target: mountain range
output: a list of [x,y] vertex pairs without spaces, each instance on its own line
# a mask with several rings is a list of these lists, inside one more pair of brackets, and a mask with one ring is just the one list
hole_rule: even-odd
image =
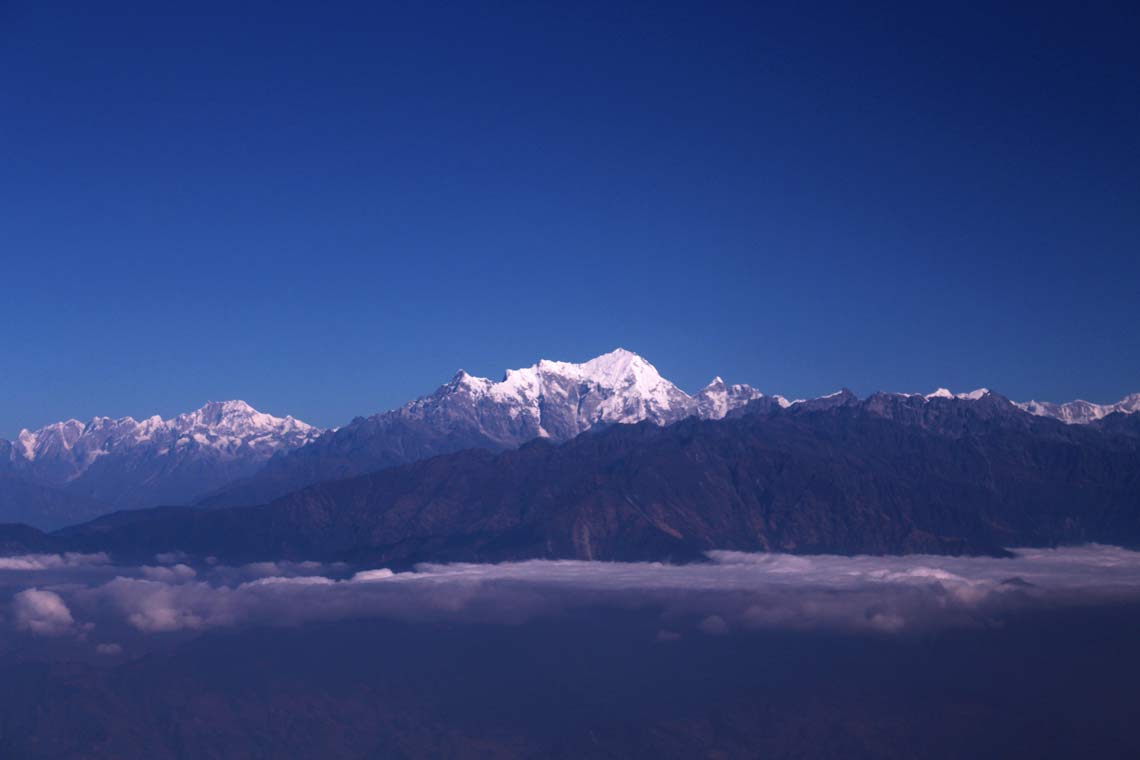
[[[252,477],[228,486],[200,502],[213,507],[263,503],[310,484],[351,476],[466,449],[507,450],[536,439],[565,442],[586,431],[615,424],[629,424],[645,421],[662,426],[693,416],[713,420],[765,394],[747,385],[727,385],[718,377],[692,396],[662,377],[647,360],[622,348],[580,364],[544,360],[526,369],[508,370],[500,382],[473,376],[462,370],[436,391],[391,411],[355,420],[340,428],[326,432],[309,444],[272,460]],[[773,397],[779,404],[789,403],[781,397]]]
[[116,509],[128,509],[161,504],[184,504],[222,485],[252,473],[275,455],[314,441],[322,431],[292,417],[281,418],[259,412],[242,401],[209,402],[200,409],[165,420],[157,416],[145,419],[97,417],[85,424],[74,419],[49,425],[34,431],[22,430],[14,441],[0,441],[0,517],[50,527],[89,518]]
[[1085,424],[1102,419],[1114,413],[1131,414],[1140,411],[1140,393],[1132,393],[1114,404],[1097,404],[1081,400],[1072,401],[1061,404],[1033,401],[1017,404],[1022,409],[1036,415],[1054,418],[1069,424]]
[[[21,433],[12,441],[0,441],[0,520],[57,528],[115,510],[164,505],[193,505],[216,508],[267,503],[303,488],[470,449],[504,452],[534,441],[565,444],[583,433],[644,422],[663,427],[688,419],[719,420],[746,408],[818,410],[848,397],[844,392],[804,402],[766,395],[748,385],[728,385],[719,377],[691,396],[661,376],[648,361],[634,353],[619,349],[580,364],[542,360],[531,367],[508,371],[500,382],[460,372],[434,392],[388,412],[357,418],[337,429],[321,430],[291,417],[280,418],[261,413],[241,401],[210,402],[201,409],[166,420],[98,417],[85,424],[72,420]],[[1029,415],[1082,425],[1140,411],[1140,393],[1111,405],[1098,405],[1083,401],[1055,404],[1034,401],[1009,405]],[[956,394],[942,388],[930,394],[883,394],[922,405],[952,400],[975,404],[994,394],[985,389]]]
[[1140,416],[1115,415],[1088,425],[1072,425],[1026,412],[996,393],[972,399],[876,394],[863,400],[846,391],[788,407],[762,396],[714,421],[691,417],[663,427],[646,421],[591,430],[561,444],[542,438],[501,453],[471,449],[303,488],[264,505],[223,509],[165,508],[119,513],[49,536],[68,551],[104,551],[140,559],[157,552],[182,551],[232,562],[278,559],[314,559],[400,567],[426,561],[495,562],[539,557],[608,560],[694,560],[710,549],[815,553],[931,553],[1004,554],[1004,547],[1089,542],[1140,545]]

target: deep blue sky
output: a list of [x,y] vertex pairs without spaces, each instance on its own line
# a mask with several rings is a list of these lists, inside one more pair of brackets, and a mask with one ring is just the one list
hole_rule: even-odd
[[476,3],[179,3],[8,1],[0,5],[0,293],[6,319],[0,358],[0,436],[69,416],[174,414],[213,399],[240,397],[265,410],[332,426],[431,390],[459,368],[490,376],[544,357],[578,361],[620,345],[640,352],[688,391],[716,375],[791,396],[819,395],[845,384],[858,392],[989,386],[1016,398],[1113,400],[1140,387],[1140,21],[1134,8],[943,3],[868,10],[869,4],[509,3],[475,11]]

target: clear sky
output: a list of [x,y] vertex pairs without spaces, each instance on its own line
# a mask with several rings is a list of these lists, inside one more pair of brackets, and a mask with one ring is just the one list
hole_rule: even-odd
[[544,358],[582,360],[620,345],[641,353],[688,391],[716,375],[794,397],[820,395],[846,384],[857,392],[988,386],[1018,399],[1111,401],[1140,388],[1140,22],[1136,4],[897,3],[892,11],[866,3],[188,3],[0,2],[0,302],[6,319],[0,349],[0,437],[65,417],[171,415],[213,399],[241,397],[259,408],[329,426],[397,405],[446,381],[457,368],[488,376]]

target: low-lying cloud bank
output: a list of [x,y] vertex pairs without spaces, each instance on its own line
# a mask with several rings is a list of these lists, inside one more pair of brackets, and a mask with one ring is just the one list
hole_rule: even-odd
[[105,638],[123,630],[143,636],[249,625],[293,625],[307,622],[375,617],[421,620],[451,619],[509,624],[590,607],[653,610],[661,616],[660,642],[686,635],[718,635],[748,629],[821,629],[886,634],[948,626],[988,626],[1019,610],[1140,601],[1140,552],[1096,545],[1083,547],[1019,550],[1013,559],[926,556],[877,557],[803,556],[712,551],[706,564],[683,565],[538,560],[499,564],[420,565],[413,572],[395,573],[383,568],[352,573],[344,566],[313,563],[263,563],[232,567],[180,555],[159,555],[152,566],[114,567],[105,555],[35,555],[0,559],[0,636],[73,637],[108,655],[122,652],[120,644]]

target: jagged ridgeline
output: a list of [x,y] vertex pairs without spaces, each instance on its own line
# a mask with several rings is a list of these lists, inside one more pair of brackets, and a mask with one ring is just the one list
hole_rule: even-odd
[[1004,554],[1004,547],[1089,542],[1140,546],[1140,416],[1115,414],[1091,425],[1070,425],[1026,412],[999,395],[988,392],[975,399],[876,394],[864,400],[845,392],[786,407],[768,397],[758,398],[718,420],[686,419],[663,427],[647,422],[586,432],[560,445],[544,438],[499,454],[473,449],[304,488],[263,506],[207,510],[186,508],[123,513],[53,535],[63,549],[133,555],[179,550],[238,562],[272,558],[341,560],[401,567],[422,561],[499,561],[537,557],[615,560],[693,560],[709,549],[811,553],[897,553]]
[[[805,401],[790,401],[780,396],[767,396],[749,385],[728,385],[718,377],[692,395],[665,379],[645,358],[620,348],[582,364],[544,360],[524,369],[510,370],[497,382],[461,371],[436,391],[388,412],[357,418],[340,428],[324,431],[292,418],[260,413],[241,401],[212,402],[196,411],[166,420],[98,417],[85,424],[71,420],[20,433],[14,441],[0,441],[0,521],[25,522],[43,528],[59,527],[114,510],[161,505],[220,507],[263,504],[310,485],[352,477],[468,449],[503,452],[540,439],[559,444],[612,425],[646,422],[662,427],[688,418],[719,420],[750,404],[781,409],[812,409],[841,394]],[[1014,405],[1018,411],[1075,424],[1112,420],[1140,409],[1140,393],[1113,404],[1099,405],[1083,401],[1055,404],[1034,401]],[[942,388],[928,395],[897,395],[920,405],[947,399],[979,404],[991,394],[985,389],[957,394]]]
[[156,416],[145,419],[97,417],[85,424],[73,419],[31,431],[23,429],[14,441],[0,441],[0,519],[49,527],[69,524],[117,509],[129,509],[164,504],[186,504],[224,484],[254,473],[275,454],[298,448],[316,439],[322,431],[290,416],[281,418],[259,412],[242,401],[210,402],[195,411],[167,419]]
[[[271,461],[253,477],[225,488],[201,502],[207,506],[227,506],[262,503],[302,487],[327,480],[343,478],[466,449],[507,450],[538,438],[560,443],[598,427],[647,421],[661,426],[693,416],[713,420],[765,394],[747,385],[726,385],[719,377],[692,396],[661,376],[655,367],[642,357],[622,348],[580,364],[543,360],[528,368],[507,371],[499,383],[461,371],[436,391],[389,412],[356,419],[341,428],[326,432],[311,444]],[[779,404],[789,403],[780,397],[773,397]]]

